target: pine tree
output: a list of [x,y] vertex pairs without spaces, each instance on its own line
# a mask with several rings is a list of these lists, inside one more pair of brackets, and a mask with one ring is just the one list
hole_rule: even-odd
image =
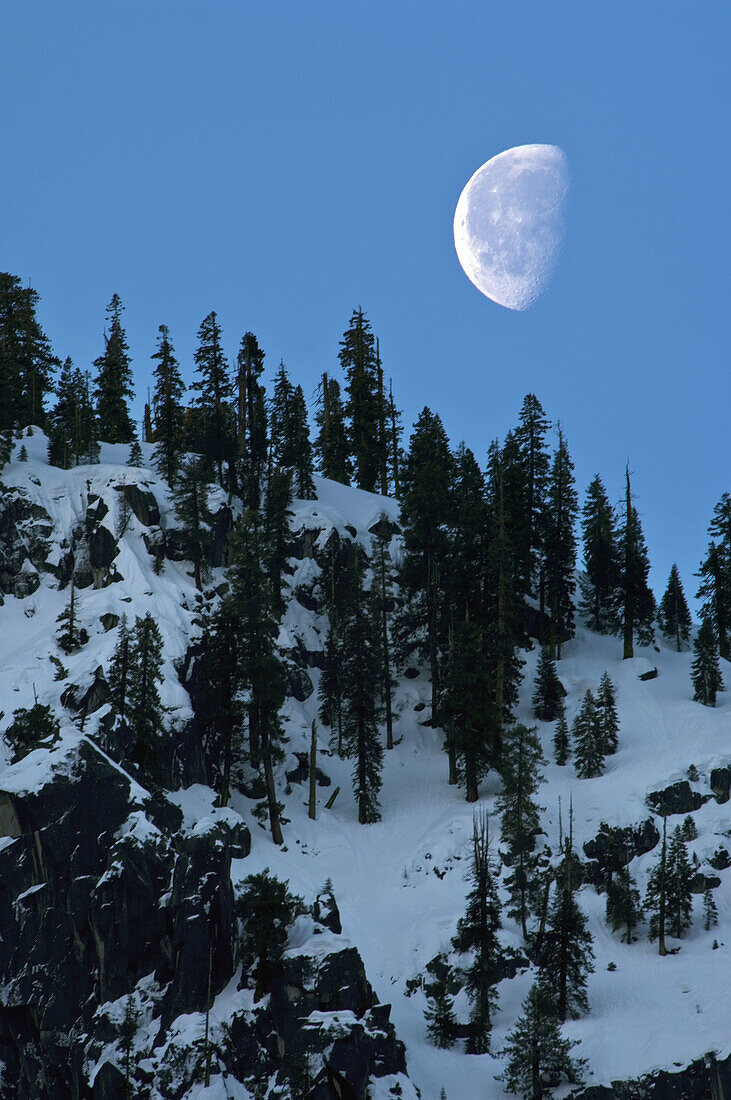
[[53,374],[60,365],[36,317],[39,295],[30,287],[23,287],[19,277],[6,273],[0,273],[0,395],[0,448],[2,462],[7,461],[13,431],[34,423],[44,428],[46,422],[45,401],[53,388]]
[[584,1061],[572,1057],[570,1052],[577,1042],[562,1039],[559,1023],[550,997],[537,981],[522,1004],[522,1014],[513,1030],[508,1034],[506,1046],[500,1054],[508,1059],[507,1067],[499,1077],[508,1092],[518,1094],[525,1100],[544,1100],[554,1086],[564,1080],[571,1084],[580,1084]]
[[11,725],[4,732],[5,738],[14,751],[12,763],[16,763],[36,748],[43,742],[47,744],[54,742],[60,735],[60,725],[58,719],[53,715],[50,706],[39,704],[36,698],[32,708],[20,708],[13,713]]
[[400,499],[400,472],[403,462],[403,454],[401,446],[401,438],[403,434],[402,415],[395,405],[392,382],[389,387],[386,422],[387,430],[387,456],[390,472],[390,485],[391,493],[396,499]]
[[687,842],[697,839],[698,835],[698,831],[692,816],[690,814],[685,817],[682,826],[682,839]]
[[709,931],[710,929],[718,924],[718,912],[712,890],[709,888],[704,892],[703,899],[704,912],[703,925],[705,931]]
[[503,747],[502,766],[503,790],[498,798],[498,807],[501,813],[501,839],[506,848],[505,863],[513,869],[505,881],[511,896],[509,915],[520,921],[524,939],[528,939],[527,921],[530,910],[530,893],[536,866],[535,838],[540,829],[540,809],[534,797],[542,780],[539,770],[544,761],[542,752],[535,728],[518,724],[505,731]]
[[658,623],[665,638],[675,641],[677,650],[681,652],[683,644],[688,642],[690,637],[691,619],[677,565],[673,564],[669,577],[668,584],[658,609]]
[[600,681],[599,689],[596,699],[596,711],[602,750],[605,755],[610,755],[616,753],[618,746],[619,723],[616,705],[615,688],[613,682],[606,671]]
[[229,589],[222,597],[214,613],[210,615],[203,608],[200,618],[202,631],[197,647],[196,665],[198,688],[193,699],[197,725],[200,732],[207,764],[211,775],[211,784],[218,794],[217,805],[224,806],[228,805],[235,749],[240,748],[241,731],[244,723],[244,703],[240,689],[238,619],[237,607]]
[[634,656],[634,638],[644,645],[650,645],[654,637],[654,622],[656,614],[655,599],[648,585],[649,561],[638,513],[632,502],[629,466],[626,470],[625,512],[619,532],[619,562],[618,587],[615,596],[615,608],[624,643],[623,657],[628,660]]
[[649,941],[659,940],[659,954],[664,957],[667,953],[665,942],[667,903],[667,825],[667,820],[663,817],[663,834],[660,858],[649,876],[645,895],[644,908],[650,914],[649,925]]
[[669,933],[678,939],[682,938],[690,927],[692,922],[692,898],[691,883],[693,871],[688,858],[686,845],[683,839],[681,826],[677,826],[672,835],[667,854],[666,885],[666,916]]
[[242,340],[237,359],[238,372],[237,377],[238,399],[237,422],[237,453],[240,490],[246,507],[254,512],[260,507],[261,489],[267,458],[267,418],[265,389],[258,381],[264,369],[265,355],[253,333],[247,331]]
[[125,616],[123,614],[119,624],[117,643],[109,665],[107,680],[110,690],[110,700],[114,709],[121,719],[126,719],[128,706],[130,683],[133,676],[133,669],[131,665],[132,649],[132,635]]
[[428,659],[431,679],[432,724],[439,725],[440,667],[447,638],[443,601],[443,576],[448,556],[448,528],[451,500],[452,459],[446,434],[438,416],[425,407],[416,422],[402,476],[401,517],[404,542],[404,554],[400,578],[406,607],[398,622],[401,657],[405,657],[416,648]]
[[617,544],[616,518],[601,478],[597,474],[588,487],[585,503],[582,512],[582,532],[585,573],[581,582],[582,598],[580,604],[580,610],[588,625],[597,633],[605,633],[614,629],[615,616],[613,598],[619,575],[619,552]]
[[498,963],[501,953],[497,933],[501,926],[500,905],[490,864],[488,818],[485,813],[473,819],[473,833],[471,875],[472,885],[468,894],[465,916],[460,919],[453,943],[459,952],[474,952],[473,961],[467,971],[466,987],[471,1004],[470,1033],[467,1048],[468,1053],[480,1054],[489,1051],[492,1018],[497,1002]]
[[691,677],[694,690],[694,700],[711,707],[715,706],[718,692],[724,690],[724,685],[720,667],[717,647],[711,620],[705,617],[696,635],[694,642],[694,658],[691,668]]
[[76,591],[73,575],[71,578],[69,600],[65,608],[56,620],[61,626],[57,639],[59,647],[67,654],[78,651],[84,643],[84,633],[78,626],[76,610]]
[[84,450],[79,439],[79,418],[82,396],[79,386],[84,377],[79,370],[75,371],[71,359],[67,358],[62,367],[56,387],[56,403],[47,418],[47,431],[49,438],[48,460],[50,464],[66,469],[77,463]]
[[293,471],[294,487],[295,495],[301,499],[315,499],[315,492],[313,478],[313,457],[304,394],[301,386],[297,385],[293,390],[286,427],[285,448],[282,464]]
[[339,383],[324,372],[318,392],[318,404],[315,419],[319,431],[313,443],[313,450],[318,462],[318,471],[322,476],[349,485],[352,471],[350,462],[344,410]]
[[604,763],[604,743],[594,697],[590,689],[587,689],[582,705],[574,721],[572,728],[572,737],[575,759],[576,771],[579,778],[592,778],[602,774]]
[[482,629],[467,620],[459,623],[453,629],[445,680],[443,701],[440,711],[448,732],[448,746],[457,758],[457,774],[464,786],[468,803],[478,801],[478,783],[488,770],[497,766],[501,748],[501,722],[492,695],[489,671],[484,660],[484,643]]
[[95,360],[94,365],[97,369],[94,394],[100,436],[104,441],[112,443],[131,443],[135,433],[127,402],[133,398],[132,377],[128,344],[121,320],[123,308],[119,295],[114,293],[107,310],[107,328],[104,335],[105,345],[104,353]]
[[471,451],[462,442],[453,457],[453,478],[450,491],[448,563],[445,568],[443,583],[451,620],[456,622],[467,618],[481,626],[484,615],[484,596],[487,567],[488,512],[484,477]]
[[233,439],[233,418],[231,408],[233,388],[222,346],[222,334],[215,310],[204,318],[198,331],[199,344],[195,354],[196,371],[197,377],[191,388],[198,393],[195,404],[202,422],[204,455],[215,464],[219,483],[223,488],[223,462],[232,460],[234,448]]
[[456,1039],[457,1023],[454,1013],[453,1000],[448,990],[448,980],[446,974],[435,980],[432,992],[427,994],[428,1004],[424,1014],[427,1021],[427,1033],[434,1046],[441,1049],[448,1049],[453,1047]]
[[378,733],[378,697],[381,680],[378,609],[370,593],[366,593],[363,585],[364,565],[360,554],[356,554],[354,560],[354,582],[355,596],[350,612],[343,625],[343,643],[344,657],[342,665],[343,737],[347,755],[354,759],[353,782],[354,795],[358,804],[358,818],[360,825],[379,821],[381,817],[378,796],[380,790],[383,752]]
[[374,578],[373,585],[380,625],[380,656],[382,672],[381,679],[381,698],[386,724],[386,746],[389,750],[393,748],[393,727],[392,694],[395,683],[392,676],[391,664],[390,613],[394,603],[393,588],[391,577],[391,557],[388,546],[390,531],[388,517],[382,514],[376,527],[376,542],[373,563]]
[[731,660],[731,494],[725,492],[715,507],[708,532],[711,537],[708,553],[698,572],[702,582],[696,596],[702,600],[701,616],[712,621],[721,657]]
[[566,765],[570,752],[569,731],[563,704],[561,706],[553,738],[554,751],[556,763],[560,766]]
[[208,495],[209,465],[204,456],[190,456],[181,466],[173,494],[176,514],[184,529],[186,537],[187,550],[193,563],[195,584],[198,591],[202,589],[202,577],[204,565],[205,550],[209,542],[209,522]]
[[343,714],[342,671],[343,655],[341,639],[337,636],[336,629],[331,622],[325,640],[322,673],[320,679],[318,693],[319,708],[318,713],[320,720],[332,729],[330,743],[331,749],[336,749],[339,756],[343,756]]
[[132,1054],[134,1043],[140,1023],[140,1013],[133,995],[131,991],[127,998],[124,1017],[120,1029],[120,1042],[124,1060],[125,1098],[129,1098],[133,1096],[131,1075],[132,1063]]
[[527,393],[522,404],[518,428],[506,438],[502,456],[504,475],[506,519],[513,549],[516,584],[520,593],[526,597],[534,594],[543,557],[545,531],[546,505],[550,460],[545,444],[545,436],[551,426],[537,397]]
[[542,648],[538,663],[534,694],[532,699],[535,717],[542,721],[554,721],[559,715],[563,707],[564,691],[557,674],[555,665],[547,648]]
[[268,574],[274,609],[279,614],[284,611],[284,602],[282,594],[282,580],[288,570],[287,561],[289,554],[290,519],[293,514],[289,508],[292,498],[292,486],[291,471],[278,467],[270,473],[267,485],[263,519],[263,541]]
[[245,975],[255,967],[255,982],[254,1003],[258,1002],[269,990],[280,966],[287,939],[288,929],[303,908],[302,898],[291,894],[286,884],[269,873],[269,868],[261,872],[247,876],[243,883],[243,889],[237,899],[237,908],[241,921],[240,953]]
[[559,1020],[563,1023],[570,1016],[573,1020],[589,1010],[586,986],[587,974],[593,971],[593,949],[587,919],[576,899],[576,883],[573,876],[575,861],[571,838],[565,841],[563,860],[556,874],[556,891],[549,915],[548,929],[543,946],[541,962],[542,980],[556,998],[556,1009]]
[[556,658],[560,660],[562,640],[573,637],[575,631],[573,597],[575,586],[576,548],[575,527],[578,511],[578,501],[574,482],[573,465],[560,424],[558,428],[558,444],[552,463],[548,485],[544,525],[544,563],[543,567],[545,600],[551,619],[552,645],[555,649]]
[[129,467],[138,468],[142,466],[143,462],[143,457],[140,442],[136,438],[131,441],[127,464]]
[[163,681],[162,670],[162,636],[152,614],[148,613],[143,617],[136,617],[129,653],[130,668],[134,670],[134,675],[130,677],[128,688],[128,722],[135,744],[132,754],[133,760],[140,765],[144,773],[154,773],[156,760],[155,745],[163,726],[163,711],[158,686]]
[[607,887],[606,918],[613,931],[617,932],[622,929],[622,941],[629,944],[636,941],[635,931],[643,918],[643,914],[639,892],[627,866],[623,866],[616,875],[612,877]]
[[340,345],[339,360],[346,377],[347,402],[345,408],[355,480],[359,488],[372,492],[377,491],[385,458],[385,441],[384,432],[385,412],[381,370],[371,326],[362,309],[358,308],[353,313]]
[[273,393],[269,408],[270,439],[269,460],[269,470],[275,469],[279,467],[288,465],[288,434],[291,417],[291,409],[294,393],[294,388],[284,363],[281,360],[275,378]]
[[166,325],[159,325],[158,347],[151,357],[156,364],[154,371],[155,385],[153,397],[155,442],[154,459],[157,468],[161,472],[170,488],[174,487],[182,458],[183,440],[183,417],[182,400],[185,388]]

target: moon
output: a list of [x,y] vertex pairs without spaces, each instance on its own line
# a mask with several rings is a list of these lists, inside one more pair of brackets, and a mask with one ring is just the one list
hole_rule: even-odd
[[481,166],[468,181],[459,198],[454,215],[454,239],[458,258],[467,277],[488,298],[509,309],[523,311],[530,307],[543,291],[554,269],[563,237],[564,209],[569,180],[566,158],[559,147],[546,144],[530,144],[512,148],[498,154]]

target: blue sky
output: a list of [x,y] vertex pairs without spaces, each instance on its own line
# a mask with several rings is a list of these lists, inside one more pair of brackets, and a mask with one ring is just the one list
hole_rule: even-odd
[[[140,394],[145,392],[158,324],[167,323],[188,381],[198,324],[212,308],[218,312],[231,355],[248,328],[258,335],[272,370],[281,357],[310,395],[322,370],[336,370],[338,341],[355,305],[362,304],[379,336],[384,364],[409,427],[425,403],[439,412],[454,444],[463,438],[483,462],[489,441],[515,425],[524,393],[536,392],[550,417],[561,420],[576,464],[579,494],[598,471],[617,500],[628,460],[660,595],[674,559],[690,596],[713,505],[729,484],[729,119],[729,4],[638,0],[520,0],[460,2],[175,2],[34,3],[5,7],[0,44],[0,91],[3,107],[3,164],[0,179],[0,267],[30,279],[42,297],[41,317],[58,353],[88,367],[101,350],[105,306],[115,290],[121,295]],[[478,166],[503,149],[530,142],[559,144],[567,155],[572,178],[565,247],[552,283],[531,311],[516,314],[487,301],[465,278],[454,253],[451,218],[462,187]]]

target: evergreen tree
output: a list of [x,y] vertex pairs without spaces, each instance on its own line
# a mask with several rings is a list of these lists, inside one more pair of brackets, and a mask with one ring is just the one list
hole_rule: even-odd
[[[533,394],[527,394],[524,399],[517,428],[506,441],[503,457],[508,524],[514,553],[515,576],[521,593],[529,597],[535,593],[542,565],[544,552],[546,512],[550,459],[545,443],[545,436],[551,425],[537,397]],[[540,583],[540,594],[544,595],[544,584]],[[564,479],[569,470],[564,470]]]
[[158,686],[163,681],[162,670],[162,636],[152,614],[148,613],[143,617],[136,617],[129,653],[130,668],[134,670],[134,675],[130,677],[128,688],[128,723],[135,742],[132,759],[140,765],[144,773],[154,772],[156,760],[155,745],[163,725],[163,711]]
[[284,364],[281,360],[275,378],[273,393],[269,408],[270,439],[269,460],[269,466],[270,470],[287,465],[288,453],[288,435],[294,391],[294,387]]
[[39,704],[36,698],[32,708],[20,708],[13,713],[12,724],[5,730],[4,737],[14,751],[12,763],[18,762],[42,743],[53,743],[60,735],[60,725],[58,719],[53,715],[50,706]]
[[69,600],[65,608],[56,620],[61,626],[57,639],[59,647],[67,654],[78,651],[88,638],[85,631],[81,630],[78,625],[76,610],[75,585],[73,575],[71,578]]
[[702,582],[696,596],[702,600],[701,614],[703,618],[708,618],[712,621],[721,657],[731,660],[731,494],[725,492],[715,507],[708,533],[711,537],[708,553],[698,572]]
[[564,857],[556,875],[556,891],[549,915],[548,929],[543,946],[541,962],[542,980],[556,998],[556,1009],[559,1020],[563,1023],[569,1017],[574,1019],[589,1009],[586,987],[587,974],[593,971],[593,947],[586,917],[576,899],[576,883],[573,877],[575,862],[571,839],[565,842]]
[[222,346],[222,334],[215,310],[204,318],[198,331],[199,344],[195,354],[196,371],[197,377],[191,388],[198,393],[195,404],[202,422],[204,455],[215,464],[219,483],[223,488],[223,464],[225,460],[231,461],[233,453],[233,419],[231,409],[233,388]]
[[392,677],[391,662],[390,613],[394,603],[393,588],[391,577],[391,557],[388,544],[390,531],[388,519],[384,512],[381,516],[376,529],[376,537],[375,552],[373,556],[374,590],[380,625],[380,657],[382,670],[381,683],[381,700],[386,722],[386,749],[393,749],[393,727],[392,694],[395,683]]
[[575,527],[578,511],[578,502],[574,482],[573,465],[560,424],[558,430],[558,444],[553,460],[548,484],[544,526],[544,581],[545,599],[551,619],[552,643],[558,660],[561,656],[562,639],[573,637],[575,631],[573,597],[575,586],[576,548]]
[[132,635],[125,616],[123,614],[119,624],[117,644],[111,659],[107,676],[107,680],[110,690],[110,701],[118,716],[124,720],[127,718],[130,683],[134,672],[131,662],[132,652]]
[[143,457],[140,442],[136,438],[131,441],[127,464],[129,467],[138,468],[142,466],[143,462]]
[[667,820],[663,817],[663,832],[660,858],[649,876],[645,895],[644,908],[650,914],[649,925],[649,941],[659,940],[659,954],[664,957],[667,953],[665,942],[667,906]]
[[713,629],[710,619],[704,618],[694,640],[694,658],[691,668],[691,675],[694,691],[693,699],[707,706],[715,706],[718,692],[724,690],[724,685],[720,667],[717,647]]
[[615,596],[615,603],[617,618],[624,641],[624,660],[634,657],[633,643],[636,636],[640,644],[649,645],[653,641],[656,610],[655,599],[648,585],[649,561],[638,513],[632,502],[629,468],[627,467],[626,476],[625,511],[619,534],[619,562],[618,587]]
[[559,715],[563,709],[563,699],[565,694],[557,674],[555,665],[547,648],[543,648],[539,658],[533,698],[534,716],[542,721],[554,721]]
[[509,1060],[505,1071],[498,1077],[508,1092],[518,1094],[525,1100],[543,1100],[562,1079],[572,1084],[580,1084],[584,1061],[573,1058],[570,1051],[577,1043],[562,1038],[559,1023],[549,995],[539,983],[534,983],[522,1006],[522,1013],[514,1029],[508,1035],[505,1049],[500,1053]]
[[378,794],[380,790],[383,752],[378,733],[378,697],[381,681],[378,608],[370,593],[366,593],[363,585],[364,565],[360,553],[354,556],[354,583],[355,595],[350,612],[343,626],[343,646],[344,656],[342,666],[343,726],[344,743],[347,755],[354,759],[353,782],[354,793],[358,806],[358,821],[363,825],[381,820]]
[[282,594],[282,580],[286,572],[291,572],[287,565],[290,532],[289,521],[293,513],[289,507],[292,497],[292,483],[290,470],[278,468],[272,471],[268,479],[263,519],[264,547],[270,588],[275,612],[281,614],[284,610],[284,602]]
[[622,931],[622,941],[629,944],[636,941],[637,937],[635,934],[637,927],[643,918],[643,914],[639,892],[627,866],[623,866],[616,875],[612,877],[607,887],[606,918],[614,932]]
[[427,1033],[434,1046],[441,1049],[448,1049],[453,1047],[456,1039],[457,1023],[454,1013],[453,1000],[448,990],[448,981],[446,976],[437,977],[434,983],[432,992],[427,994],[428,1004],[424,1014],[427,1021]]
[[518,724],[505,730],[502,761],[503,790],[498,798],[498,807],[501,813],[501,839],[507,850],[504,857],[506,865],[513,869],[505,882],[510,891],[511,903],[509,915],[520,921],[524,939],[528,939],[527,921],[530,910],[530,896],[533,877],[536,869],[535,838],[540,830],[540,809],[534,797],[542,780],[539,770],[544,760],[535,728]]
[[691,815],[687,815],[684,820],[682,826],[682,836],[684,841],[688,842],[697,839],[698,833],[695,823]]
[[683,839],[681,826],[677,826],[672,835],[667,854],[666,885],[666,915],[668,930],[676,939],[682,938],[690,927],[692,922],[692,897],[691,884],[693,873],[688,857],[686,845]]
[[466,619],[481,624],[484,616],[484,597],[487,567],[488,513],[484,477],[472,452],[462,442],[453,457],[453,478],[450,491],[448,563],[444,571],[443,583],[451,620],[455,622]]
[[202,587],[202,576],[204,564],[205,549],[209,542],[209,527],[208,490],[209,466],[207,460],[200,456],[192,456],[182,463],[174,490],[175,509],[177,517],[182,524],[186,535],[187,550],[193,563],[195,585],[199,592]]
[[318,715],[323,724],[331,727],[332,731],[330,742],[331,748],[337,750],[339,756],[343,757],[343,692],[342,675],[343,655],[342,642],[337,633],[337,629],[331,621],[326,636],[323,657],[323,667],[320,679],[318,693],[319,708]]
[[56,403],[47,418],[47,431],[49,439],[48,458],[50,464],[66,469],[77,463],[84,449],[79,438],[79,419],[82,397],[80,386],[83,376],[80,371],[74,370],[72,360],[68,357],[62,366],[56,388]]
[[287,940],[288,928],[303,909],[302,898],[291,894],[286,884],[269,873],[269,868],[251,875],[244,879],[243,888],[237,899],[237,910],[241,919],[240,953],[245,975],[255,967],[255,984],[254,1003],[258,1002],[270,989],[280,967]]
[[23,287],[19,277],[6,273],[0,273],[0,395],[0,451],[4,450],[2,461],[6,461],[13,430],[33,424],[44,427],[46,422],[45,401],[53,388],[53,375],[60,364],[53,352],[51,346],[36,317],[39,295],[30,287]]
[[235,748],[239,750],[244,718],[243,692],[240,688],[238,620],[237,608],[229,590],[225,593],[212,616],[204,612],[201,616],[202,633],[198,643],[197,668],[199,688],[194,697],[195,712],[206,759],[211,775],[211,784],[218,794],[217,805],[226,806],[229,800]]
[[159,325],[158,347],[151,357],[156,364],[154,369],[155,385],[153,397],[155,446],[154,459],[157,468],[161,472],[170,488],[174,488],[182,458],[183,438],[183,417],[182,400],[185,388],[166,325]]
[[669,577],[668,584],[658,609],[658,623],[665,638],[675,641],[677,650],[681,652],[683,643],[688,643],[690,636],[691,618],[685,597],[677,566],[673,564]]
[[714,899],[712,890],[709,888],[704,892],[703,899],[704,911],[703,926],[705,931],[709,931],[710,929],[718,924],[718,910]]
[[378,491],[385,460],[385,404],[379,358],[370,324],[362,310],[358,308],[353,313],[340,345],[339,360],[346,377],[347,400],[345,408],[355,480],[359,488],[372,492]]
[[91,377],[89,372],[76,371],[74,376],[79,397],[77,424],[77,445],[82,448],[78,461],[90,464],[99,463],[99,427],[92,401],[91,388]]
[[569,731],[563,704],[561,706],[553,738],[554,751],[556,763],[561,766],[565,765],[570,754]]
[[596,713],[603,753],[608,756],[617,752],[619,726],[614,685],[607,672],[602,675],[596,700]]
[[105,345],[104,353],[95,360],[94,365],[97,369],[94,394],[99,434],[104,441],[112,443],[130,443],[135,435],[134,425],[129,413],[128,402],[133,398],[132,377],[128,344],[121,320],[123,308],[119,295],[115,293],[107,308],[107,328],[104,335]]
[[312,447],[318,462],[318,471],[323,476],[348,485],[352,471],[350,462],[344,410],[339,383],[324,373],[318,392],[318,404],[315,419],[318,431]]
[[497,933],[501,926],[500,905],[490,865],[488,821],[486,813],[473,820],[473,833],[471,875],[472,885],[467,897],[466,913],[459,921],[453,944],[459,952],[474,952],[473,961],[467,971],[466,987],[471,1004],[470,1023],[470,1034],[467,1047],[468,1053],[480,1054],[489,1051],[492,1018],[497,1002],[496,984],[499,972],[498,965],[501,953]]
[[585,503],[582,512],[582,532],[585,573],[581,582],[582,597],[579,608],[588,626],[598,633],[605,633],[614,629],[615,616],[613,598],[619,575],[619,552],[617,544],[616,517],[601,478],[597,474],[588,487]]
[[604,767],[604,742],[594,696],[590,689],[587,689],[582,705],[574,721],[572,728],[572,736],[577,774],[579,778],[589,778],[601,775]]
[[313,478],[313,457],[304,394],[301,386],[297,385],[293,390],[286,427],[285,450],[283,465],[293,470],[295,496],[301,499],[315,499],[315,492]]
[[323,554],[321,582],[329,623],[324,652],[324,667],[320,682],[319,694],[320,708],[319,714],[323,723],[332,727],[331,747],[337,747],[338,755],[343,756],[343,670],[344,652],[342,630],[354,598],[353,581],[355,574],[353,556],[356,551],[353,543],[342,540],[337,531],[333,530],[328,538]]
[[499,763],[501,746],[501,722],[493,698],[488,668],[484,660],[484,644],[482,629],[467,620],[455,625],[447,666],[443,704],[440,711],[448,731],[448,747],[456,756],[458,776],[465,788],[467,802],[478,801],[478,786],[481,778]]
[[439,418],[426,407],[416,422],[402,476],[401,519],[404,542],[404,553],[400,580],[406,604],[397,626],[401,659],[416,649],[429,660],[431,682],[432,724],[439,725],[440,666],[446,642],[446,627],[443,603],[443,577],[448,555],[448,523],[450,518],[452,463],[447,437]]
[[133,1097],[131,1076],[132,1064],[132,1053],[137,1032],[140,1022],[140,1014],[133,995],[131,991],[126,1000],[125,1013],[120,1029],[120,1042],[124,1060],[125,1098]]
[[265,354],[259,346],[256,336],[248,331],[243,337],[237,359],[238,374],[237,453],[241,494],[247,508],[254,511],[260,507],[261,489],[267,458],[267,419],[265,389],[258,381],[263,371]]

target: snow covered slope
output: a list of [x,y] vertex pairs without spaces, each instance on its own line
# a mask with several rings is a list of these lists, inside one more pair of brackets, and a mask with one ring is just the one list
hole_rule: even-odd
[[[570,725],[585,692],[607,671],[616,685],[620,724],[619,747],[600,779],[578,780],[572,767],[552,764],[552,724],[538,723],[548,765],[539,797],[546,845],[558,849],[560,798],[566,825],[567,806],[573,801],[575,842],[580,855],[603,823],[638,826],[652,815],[646,797],[692,775],[691,788],[705,799],[693,815],[699,837],[688,845],[703,870],[722,879],[714,893],[720,924],[708,934],[701,927],[701,896],[696,894],[693,928],[676,953],[660,959],[643,926],[638,944],[624,945],[604,921],[605,897],[588,884],[578,892],[594,938],[595,970],[589,980],[590,1015],[565,1025],[565,1035],[582,1043],[577,1053],[588,1060],[587,1084],[600,1084],[685,1065],[713,1050],[722,1058],[731,1053],[731,870],[712,871],[706,862],[720,847],[731,848],[731,804],[711,796],[710,772],[731,765],[731,706],[726,692],[713,710],[692,702],[689,653],[677,654],[661,642],[622,662],[620,641],[581,630],[565,647],[559,667]],[[473,811],[460,790],[449,786],[441,733],[421,723],[428,714],[429,684],[423,667],[416,678],[399,680],[395,695],[396,747],[385,755],[380,824],[360,826],[351,789],[351,764],[328,752],[326,729],[320,732],[319,765],[333,782],[318,792],[318,820],[307,817],[307,784],[285,780],[297,763],[294,753],[308,750],[311,721],[316,717],[318,671],[312,659],[324,642],[326,619],[293,597],[284,617],[279,641],[284,650],[308,653],[313,691],[302,703],[290,697],[284,707],[289,756],[278,772],[278,793],[285,806],[285,845],[279,850],[252,814],[253,801],[234,793],[231,810],[251,827],[251,854],[231,864],[234,878],[268,868],[310,903],[331,877],[346,937],[358,948],[380,1001],[392,1004],[391,1018],[406,1047],[409,1075],[425,1100],[437,1100],[443,1087],[449,1100],[484,1100],[505,1095],[494,1077],[503,1064],[493,1055],[467,1056],[460,1047],[439,1051],[427,1042],[420,979],[433,956],[448,951],[465,902]],[[181,723],[191,710],[175,666],[194,636],[195,591],[187,564],[168,561],[157,576],[144,540],[145,526],[133,515],[122,538],[114,565],[122,579],[103,588],[86,588],[78,592],[78,615],[92,638],[79,654],[66,658],[55,645],[56,619],[68,600],[53,574],[42,572],[38,589],[21,598],[7,595],[0,611],[0,702],[5,729],[14,710],[32,705],[34,696],[66,716],[62,733],[79,736],[71,715],[60,702],[69,682],[87,688],[98,665],[106,667],[115,644],[115,631],[105,629],[102,616],[153,612],[163,634],[165,665],[164,703]],[[62,472],[46,465],[44,436],[37,431],[25,443],[29,461],[14,461],[1,472],[4,486],[21,490],[51,518],[49,563],[60,562],[72,529],[84,524],[90,495],[100,497],[108,509],[105,522],[113,532],[121,482],[137,483],[156,498],[162,527],[172,523],[169,496],[154,471],[126,468],[126,447],[102,447],[101,464]],[[320,572],[310,550],[334,528],[370,547],[371,529],[384,511],[395,525],[399,513],[395,502],[317,478],[317,501],[295,501],[292,528],[303,556],[291,559],[290,591],[311,590]],[[529,969],[500,984],[492,1050],[499,1053],[533,978]],[[213,793],[199,785],[177,795],[188,830],[210,818]],[[480,804],[490,813],[495,865],[499,867],[498,777],[490,776],[480,787]],[[527,653],[518,717],[532,725],[531,699],[537,649]],[[642,893],[658,849],[633,859],[631,869]],[[521,950],[519,927],[503,916],[502,943]],[[28,758],[23,783],[34,782],[32,767],[44,767],[41,750]],[[374,1100],[389,1095],[386,1078],[372,1082]],[[57,682],[51,656],[61,659],[69,675]],[[342,788],[331,810],[323,805],[335,786]],[[656,667],[657,678],[641,681],[640,675]],[[457,1000],[459,1016],[466,1020],[466,1001]],[[298,925],[288,947],[298,952]],[[673,828],[684,814],[668,819]],[[391,546],[398,560],[398,537]]]

